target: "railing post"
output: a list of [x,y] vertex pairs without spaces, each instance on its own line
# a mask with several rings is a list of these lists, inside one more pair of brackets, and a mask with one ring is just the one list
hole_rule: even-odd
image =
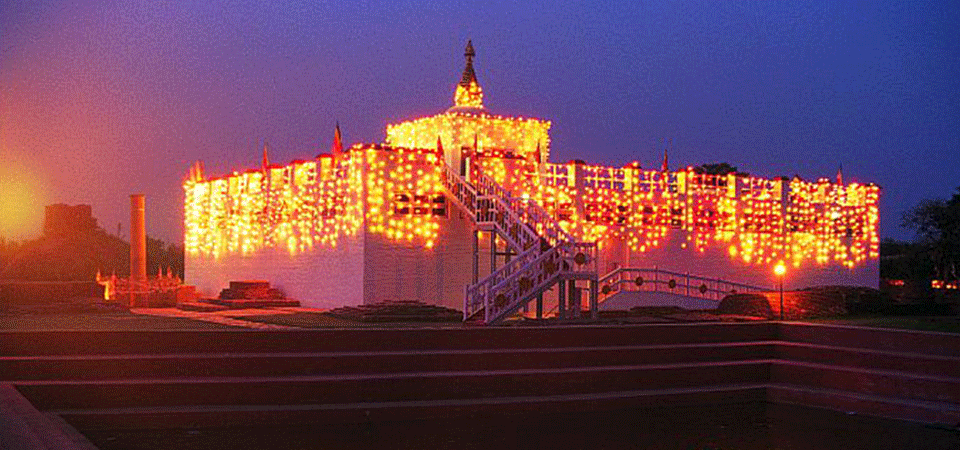
[[566,281],[562,279],[558,283],[559,290],[558,295],[558,315],[560,319],[566,319]]
[[464,287],[464,292],[463,313],[464,317],[463,320],[465,321],[469,318],[468,314],[469,296],[469,285],[468,285]]
[[496,233],[492,230],[488,233],[490,233],[490,266],[491,270],[490,273],[493,274],[496,270]]
[[577,286],[575,278],[568,281],[568,290],[569,288],[568,298],[570,309],[570,318],[580,318],[582,305],[581,292]]
[[536,305],[536,318],[539,319],[543,319],[543,295],[542,293],[537,296]]
[[590,302],[591,320],[598,320],[598,295],[599,291],[598,286],[598,281],[596,277],[590,279]]
[[472,280],[473,284],[477,283],[479,279],[479,229],[475,229],[477,230],[472,230],[472,245],[473,249],[472,268],[473,269]]
[[654,292],[658,292],[659,275],[659,271],[657,266],[655,266],[654,269],[654,280],[653,284],[654,288]]

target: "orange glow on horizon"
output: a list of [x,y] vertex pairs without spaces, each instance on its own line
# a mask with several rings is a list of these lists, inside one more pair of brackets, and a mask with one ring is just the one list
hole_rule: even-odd
[[42,227],[44,207],[47,203],[47,192],[39,174],[29,167],[14,161],[0,164],[0,210],[0,237],[16,240],[27,238],[36,235]]

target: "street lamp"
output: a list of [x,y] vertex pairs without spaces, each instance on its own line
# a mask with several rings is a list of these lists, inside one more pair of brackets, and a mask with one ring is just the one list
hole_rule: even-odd
[[774,269],[774,272],[778,278],[779,286],[780,317],[780,321],[784,321],[784,306],[783,283],[783,277],[786,272],[786,268],[783,262],[778,262]]

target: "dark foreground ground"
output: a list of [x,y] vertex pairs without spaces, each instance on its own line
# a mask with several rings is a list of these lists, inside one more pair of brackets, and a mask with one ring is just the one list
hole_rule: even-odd
[[505,417],[500,419],[454,420],[384,423],[330,427],[260,429],[251,424],[250,428],[89,433],[88,437],[102,450],[141,449],[456,449],[504,449],[517,448],[548,449],[683,449],[711,450],[824,449],[956,450],[960,447],[960,431],[941,429],[912,423],[864,417],[811,408],[780,405],[744,405],[720,410],[697,409],[669,412],[642,410],[617,411],[576,415],[544,415],[536,417]]

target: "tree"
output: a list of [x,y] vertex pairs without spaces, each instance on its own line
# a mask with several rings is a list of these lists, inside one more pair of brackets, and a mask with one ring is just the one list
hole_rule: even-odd
[[720,163],[712,163],[702,164],[694,168],[694,173],[713,175],[726,175],[732,173],[743,175],[747,175],[747,174],[739,172],[737,166],[732,166],[724,161]]
[[960,267],[960,186],[949,200],[937,199],[928,199],[924,200],[903,215],[902,227],[915,230],[919,242],[929,248],[936,273],[936,277],[943,280],[957,280]]

